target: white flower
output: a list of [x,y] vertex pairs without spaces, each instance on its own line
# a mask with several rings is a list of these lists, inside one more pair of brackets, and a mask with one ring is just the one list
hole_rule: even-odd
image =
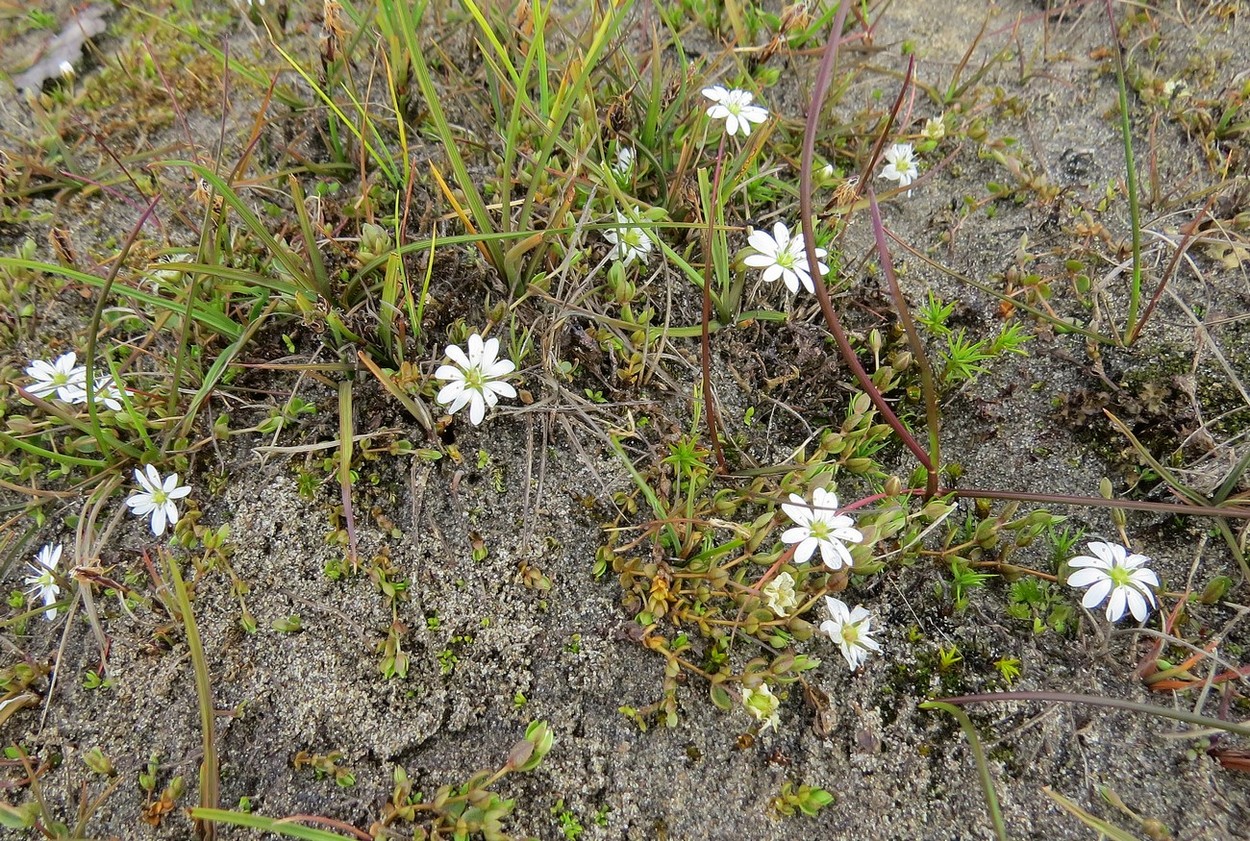
[[44,615],[46,621],[54,619],[57,611],[53,606],[60,595],[60,588],[55,579],[54,574],[62,554],[62,546],[49,544],[42,547],[33,562],[27,563],[31,574],[24,579],[28,588],[27,593],[32,599],[37,598],[43,601],[46,609]]
[[1077,569],[1066,581],[1072,587],[1089,587],[1082,600],[1082,606],[1089,610],[1099,605],[1110,595],[1106,610],[1107,620],[1114,622],[1122,618],[1127,609],[1139,623],[1147,618],[1150,608],[1157,603],[1150,587],[1159,587],[1159,581],[1155,573],[1144,566],[1151,558],[1138,554],[1128,554],[1127,549],[1121,545],[1102,542],[1092,542],[1087,545],[1093,556],[1076,556],[1069,561],[1069,566]]
[[783,571],[765,585],[762,591],[767,606],[779,617],[786,617],[790,609],[794,607],[797,602],[797,595],[795,589],[795,581],[792,575],[788,572]]
[[823,561],[830,569],[837,570],[844,566],[851,566],[852,559],[845,543],[860,543],[863,539],[862,533],[857,530],[851,517],[837,514],[838,502],[836,495],[822,488],[816,488],[813,495],[813,503],[809,506],[803,498],[796,494],[790,494],[790,503],[782,505],[782,509],[797,525],[784,532],[781,539],[786,544],[798,544],[794,557],[795,563],[805,563],[810,559],[819,545]]
[[[746,265],[755,268],[764,268],[763,281],[772,282],[781,278],[791,293],[797,293],[801,284],[808,292],[815,292],[810,272],[803,238],[799,230],[792,239],[788,226],[778,221],[774,224],[772,237],[765,231],[752,231],[747,242],[756,253],[748,255],[743,259]],[[829,273],[829,267],[818,260],[817,267],[822,276]],[[827,251],[822,248],[815,248],[818,259],[827,256]]]
[[880,653],[880,645],[870,637],[873,632],[871,614],[863,606],[857,606],[851,611],[843,601],[826,595],[825,602],[831,618],[821,623],[820,630],[825,633],[840,646],[842,653],[852,670],[858,669],[867,659],[869,652]]
[[743,705],[752,716],[763,723],[760,728],[761,732],[771,726],[775,731],[780,725],[778,710],[780,701],[773,694],[766,684],[761,684],[756,690],[744,686],[742,690],[742,697]]
[[884,156],[887,163],[881,173],[881,177],[898,182],[900,187],[907,187],[917,178],[919,170],[912,145],[908,143],[897,143],[887,149]]
[[479,334],[475,333],[468,338],[467,353],[458,346],[449,345],[444,353],[456,364],[440,366],[435,373],[436,378],[448,382],[436,395],[437,402],[448,407],[448,412],[453,414],[469,404],[471,423],[476,426],[482,422],[487,408],[496,405],[500,396],[514,398],[518,395],[513,386],[501,379],[515,370],[514,362],[506,359],[498,359],[499,340],[494,338],[484,341]]
[[41,360],[32,360],[25,373],[36,380],[25,389],[34,396],[45,397],[55,392],[59,399],[71,403],[76,402],[85,391],[86,383],[86,372],[84,366],[76,366],[76,353],[70,352],[59,357],[52,363]]
[[752,104],[753,96],[750,92],[739,89],[730,90],[718,85],[702,89],[702,95],[715,103],[707,109],[707,116],[713,119],[724,119],[726,131],[732,137],[740,132],[744,138],[750,135],[752,123],[764,123],[768,117],[768,112],[765,108]]
[[632,147],[626,146],[622,146],[617,149],[616,156],[616,160],[612,167],[613,172],[621,179],[626,178],[633,168],[635,163],[636,155],[635,151]]
[[174,473],[163,479],[155,467],[149,464],[142,469],[135,468],[134,476],[139,488],[125,501],[134,514],[141,517],[150,515],[153,534],[159,537],[165,532],[167,520],[171,526],[176,524],[180,516],[174,501],[187,496],[191,491],[190,487],[178,485],[179,474]]
[[921,134],[927,139],[933,141],[940,141],[945,135],[945,126],[943,118],[941,116],[928,118]]
[[[106,374],[95,378],[94,384],[96,404],[103,403],[109,410],[118,411],[122,410],[121,392],[111,375]],[[85,389],[81,396],[76,402],[85,404],[87,402]]]
[[60,74],[67,82],[73,80],[76,74],[73,64],[67,60],[62,60],[58,66],[58,70]]
[[637,213],[627,216],[616,210],[616,219],[619,224],[628,224],[633,226],[610,229],[604,232],[605,238],[613,245],[612,256],[625,267],[636,258],[643,263],[648,263],[653,246],[650,236],[638,224]]

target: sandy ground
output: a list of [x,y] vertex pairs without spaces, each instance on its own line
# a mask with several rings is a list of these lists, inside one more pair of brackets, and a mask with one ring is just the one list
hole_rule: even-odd
[[[1066,633],[1039,633],[1004,613],[1007,585],[995,579],[959,614],[933,592],[946,573],[931,566],[896,567],[852,584],[851,594],[881,618],[883,655],[852,676],[830,642],[817,636],[803,650],[824,661],[807,679],[830,698],[820,717],[795,685],[781,703],[779,728],[743,738],[756,724],[744,711],[718,712],[697,677],[678,688],[679,724],[641,729],[620,710],[659,700],[664,661],[642,647],[615,577],[590,574],[616,492],[632,488],[626,472],[573,401],[536,364],[521,374],[537,405],[501,411],[479,430],[457,420],[453,433],[465,463],[383,455],[362,465],[354,499],[361,557],[384,557],[408,590],[392,602],[364,575],[332,580],[324,569],[342,557],[333,479],[301,497],[296,478],[305,456],[258,456],[269,438],[248,434],[199,451],[188,467],[202,524],[230,526],[231,565],[259,630],[245,634],[233,579],[219,567],[196,577],[193,605],[212,677],[223,808],[243,799],[260,815],[322,814],[366,829],[380,815],[400,766],[424,794],[501,764],[530,721],[549,721],[555,746],[538,771],[507,777],[495,790],[517,804],[505,827],[514,837],[561,838],[559,812],[576,815],[587,839],[977,839],[994,837],[968,744],[951,719],[917,707],[927,696],[1001,689],[992,663],[1013,656],[1024,668],[1014,688],[1073,692],[1190,708],[1195,697],[1151,694],[1133,674],[1148,640],[1088,615]],[[1062,262],[1082,220],[1124,176],[1114,77],[1105,71],[1106,18],[1092,4],[1047,19],[1041,3],[891,3],[878,26],[870,67],[901,73],[900,42],[915,42],[919,81],[945,87],[988,14],[987,36],[966,64],[965,77],[1001,49],[1013,54],[988,72],[971,107],[1028,167],[1062,189],[1049,206],[1028,197],[994,203],[995,213],[960,213],[964,197],[985,198],[987,181],[1012,182],[1007,169],[964,145],[909,198],[885,206],[886,225],[923,253],[958,273],[1001,288],[1004,274],[1025,268],[1056,280],[1058,314],[1076,314]],[[962,465],[965,486],[1092,495],[1105,475],[1124,493],[1142,467],[1100,413],[1103,406],[1130,419],[1139,434],[1171,447],[1194,480],[1226,470],[1247,445],[1232,426],[1204,422],[1245,411],[1233,382],[1250,382],[1250,286],[1243,270],[1194,253],[1135,349],[1092,356],[1080,336],[1037,335],[1027,358],[998,360],[978,382],[949,394],[943,404],[945,457]],[[158,609],[129,613],[102,599],[109,687],[85,689],[83,675],[100,667],[99,645],[79,611],[69,623],[31,622],[22,638],[6,632],[6,660],[56,665],[57,682],[36,681],[41,703],[3,722],[3,741],[53,764],[39,779],[50,809],[67,817],[106,787],[82,762],[93,747],[111,759],[121,782],[94,813],[86,838],[189,838],[192,824],[178,808],[150,827],[137,775],[157,756],[159,789],[180,774],[188,783],[179,807],[192,805],[202,748],[193,674],[183,633]],[[1162,718],[1082,706],[1018,703],[974,708],[1011,838],[1082,839],[1097,836],[1045,795],[1046,786],[1141,838],[1143,827],[1099,798],[1105,786],[1140,816],[1163,822],[1176,840],[1248,837],[1250,781],[1222,767]],[[809,305],[777,334],[727,330],[714,341],[717,391],[728,424],[760,461],[779,457],[806,435],[731,373],[777,374],[748,367],[748,351],[779,353],[824,329]],[[1237,612],[1248,586],[1206,520],[1129,515],[1171,590],[1226,574],[1237,581],[1225,604],[1191,609],[1198,626],[1213,633],[1227,627],[1226,657],[1250,643]],[[1148,207],[1147,257],[1156,274],[1173,254],[1164,241],[1206,201],[1201,188],[1218,183],[1194,134],[1138,104],[1137,156],[1163,186],[1162,200]],[[1162,47],[1144,60],[1161,78],[1189,74],[1195,98],[1245,81],[1244,15],[1159,8]],[[982,335],[1001,324],[999,301],[897,253],[913,305],[931,290],[957,301],[956,323]],[[17,367],[84,326],[90,304],[68,291],[8,336],[4,363]],[[98,193],[34,205],[73,218],[79,249],[99,254],[136,213]],[[840,417],[850,375],[837,365],[811,362],[781,396],[815,425]],[[117,581],[130,574],[150,591],[145,564],[155,545],[141,522],[122,520],[99,558]],[[617,397],[688,426],[693,367],[674,361],[666,367],[677,391],[658,383]],[[356,426],[421,441],[421,431],[370,379],[355,394]],[[890,321],[882,280],[863,270],[842,301],[857,337]],[[279,442],[295,446],[334,439],[335,391],[304,379],[299,394],[320,408]],[[837,799],[816,817],[779,818],[768,805],[786,781],[824,787]],[[1094,280],[1099,328],[1123,318],[1123,279],[1102,266]],[[1097,218],[1108,236],[1100,251],[1118,261],[1128,217],[1122,191]],[[864,71],[831,113],[851,114],[896,80]],[[356,782],[345,788],[294,762],[298,752],[340,756]],[[379,649],[393,625],[411,663],[406,679],[385,679]],[[46,252],[48,221],[0,222],[3,252],[31,235]],[[796,89],[776,94],[798,119],[816,58],[793,58]],[[1093,535],[1115,536],[1104,510],[1054,509]],[[243,385],[283,398],[296,385],[293,375],[248,373]],[[36,123],[23,103],[4,93],[13,147]],[[937,651],[955,643],[965,658],[948,686],[931,666]],[[858,266],[872,239],[865,220],[849,236],[844,265]],[[1232,178],[1245,179],[1245,140],[1224,143]],[[225,403],[237,428],[264,417],[262,398],[249,407]],[[98,47],[106,58],[129,38],[116,18]],[[467,261],[434,288],[444,298],[477,264]],[[1040,542],[1016,561],[1049,569]],[[907,106],[919,119],[939,113],[923,96]],[[885,458],[903,476],[912,468],[901,448]],[[271,624],[296,613],[302,629],[280,634]],[[8,802],[25,802],[30,790],[9,782]],[[621,422],[625,410],[607,408],[594,423]],[[248,830],[221,828],[219,838],[257,838]],[[1223,215],[1245,214],[1245,189]],[[1146,382],[1159,389],[1161,405],[1142,398]],[[753,405],[760,421],[748,428],[739,419]],[[636,457],[659,445],[637,439]],[[189,124],[217,132],[199,113]]]

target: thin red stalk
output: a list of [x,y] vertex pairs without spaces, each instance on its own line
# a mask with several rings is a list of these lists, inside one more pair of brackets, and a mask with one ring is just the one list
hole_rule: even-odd
[[1100,507],[1183,515],[1244,518],[1250,519],[1250,507],[1216,507],[1176,503],[1144,502],[1072,495],[1001,491],[972,488],[958,489],[939,489],[939,495],[952,494],[959,498],[979,498],[1078,506]]
[[1191,241],[1198,234],[1198,226],[1202,220],[1208,213],[1217,196],[1212,194],[1205,206],[1199,212],[1185,230],[1184,234],[1173,256],[1169,262],[1152,297],[1138,322],[1128,337],[1126,343],[1130,346],[1134,344],[1150,318],[1170,281],[1178,263],[1187,250]]
[[717,463],[717,472],[723,475],[730,472],[719,440],[717,414],[711,382],[710,322],[712,314],[711,283],[714,259],[713,253],[715,236],[716,207],[718,202],[726,138],[726,134],[722,133],[716,159],[716,165],[708,214],[706,238],[701,328],[702,393],[708,429]]
[[940,417],[937,401],[936,387],[931,366],[897,279],[887,242],[879,207],[875,194],[870,185],[865,184],[870,204],[870,213],[876,247],[883,272],[913,355],[920,371],[921,387],[926,409],[926,424],[928,428],[929,450],[932,466],[927,470],[926,485],[926,495],[930,497],[936,494],[938,488],[940,457]]
[[849,4],[843,2],[839,7],[818,73],[807,118],[803,142],[800,173],[800,213],[810,276],[814,279],[815,292],[823,314],[841,355],[886,422],[926,469],[933,475],[933,465],[929,455],[904,426],[886,402],[859,360],[850,344],[821,277],[815,243],[812,208],[814,144],[821,110],[831,83],[834,65]]
[[[952,495],[958,498],[976,499],[980,498],[1088,507],[1097,507],[1182,515],[1241,518],[1250,519],[1250,507],[1214,507],[1177,503],[1160,503],[1081,496],[986,490],[973,488],[967,489],[938,488],[936,495],[941,496]],[[886,493],[877,493],[840,507],[840,513],[856,510],[887,497]],[[927,495],[927,490],[922,488],[907,488],[900,491],[900,495]]]
[[1114,698],[1059,692],[1037,691],[1010,691],[1006,692],[969,695],[936,699],[938,702],[958,706],[980,703],[1021,702],[1049,702],[1080,703],[1152,714],[1206,727],[1214,726],[1237,734],[1250,736],[1250,725],[1214,719],[1185,711],[1145,704]]

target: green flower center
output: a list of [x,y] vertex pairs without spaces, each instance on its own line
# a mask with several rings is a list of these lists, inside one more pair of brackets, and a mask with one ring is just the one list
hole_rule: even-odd
[[151,491],[152,502],[157,506],[162,506],[170,499],[163,487],[157,487]]
[[1132,571],[1128,568],[1117,565],[1108,570],[1108,576],[1116,587],[1131,586],[1135,586],[1132,581]]
[[473,367],[465,370],[465,384],[466,388],[482,392],[485,386],[486,379],[479,367]]
[[831,540],[831,532],[828,523],[822,520],[818,520],[809,524],[809,531],[812,537],[820,541],[827,541]]
[[857,645],[860,637],[860,633],[857,625],[848,623],[843,625],[841,632],[843,640],[848,646],[853,646]]

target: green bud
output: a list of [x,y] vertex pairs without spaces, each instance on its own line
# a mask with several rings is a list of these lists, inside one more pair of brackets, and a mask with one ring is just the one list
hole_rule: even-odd
[[1227,576],[1220,575],[1214,578],[1205,586],[1199,599],[1201,603],[1209,605],[1217,603],[1224,598],[1231,588],[1233,580]]

